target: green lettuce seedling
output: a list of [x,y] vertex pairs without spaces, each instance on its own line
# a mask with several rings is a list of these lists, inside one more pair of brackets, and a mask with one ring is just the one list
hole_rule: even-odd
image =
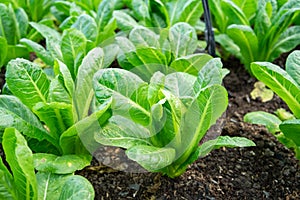
[[236,147],[253,146],[254,143],[245,138],[223,136],[219,136],[214,140],[207,141],[199,146],[199,142],[204,136],[211,125],[213,125],[226,109],[228,101],[226,89],[221,85],[223,77],[227,74],[227,70],[222,69],[222,64],[219,59],[212,59],[200,70],[197,76],[182,72],[174,72],[166,74],[159,72],[154,73],[149,82],[143,81],[140,77],[133,73],[122,69],[103,69],[96,73],[94,79],[94,88],[96,98],[99,104],[104,104],[111,101],[112,117],[101,128],[95,135],[95,139],[101,144],[115,146],[125,148],[127,156],[138,163],[147,170],[153,172],[160,172],[174,178],[184,173],[189,164],[201,157],[207,155],[211,150],[219,148],[223,146],[230,147]]
[[296,158],[300,159],[300,88],[300,51],[293,51],[288,57],[286,63],[286,70],[284,70],[278,66],[267,62],[255,62],[251,64],[251,69],[255,77],[264,83],[277,94],[280,98],[284,100],[293,114],[293,116],[281,110],[278,110],[275,115],[261,111],[257,112],[252,112],[245,115],[244,120],[251,123],[265,125],[269,131],[277,137],[279,141],[288,147],[293,148],[296,154]]

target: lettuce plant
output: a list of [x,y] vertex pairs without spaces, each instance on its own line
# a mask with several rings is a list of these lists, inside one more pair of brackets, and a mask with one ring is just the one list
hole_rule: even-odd
[[[29,147],[36,153],[35,157],[36,167],[37,170],[45,170],[54,173],[72,173],[90,164],[91,158],[90,152],[94,151],[92,143],[87,144],[79,138],[89,138],[91,133],[88,131],[95,121],[100,123],[110,116],[109,107],[109,103],[100,107],[93,113],[89,113],[93,100],[92,77],[95,72],[104,67],[104,51],[100,48],[94,48],[86,57],[79,68],[79,74],[75,83],[72,78],[71,73],[65,64],[56,59],[54,69],[55,77],[51,78],[36,64],[23,59],[18,59],[8,62],[6,74],[6,79],[9,90],[13,95],[0,95],[0,117],[3,119],[0,123],[0,136],[7,127],[14,127],[24,135],[28,141]],[[58,167],[62,161],[68,167],[64,168]]]
[[203,10],[201,1],[193,0],[156,0],[152,1],[140,0],[131,0],[126,2],[129,10],[118,10],[114,11],[113,16],[117,20],[118,26],[122,31],[127,31],[132,29],[138,25],[142,25],[147,27],[168,28],[175,24],[179,22],[184,22],[188,23],[193,26],[199,25],[201,15],[203,14]]
[[268,131],[275,135],[278,139],[281,142],[289,148],[293,148],[296,154],[297,159],[300,159],[300,100],[299,96],[300,92],[300,51],[295,51],[289,55],[286,62],[286,70],[284,70],[278,66],[267,62],[255,62],[251,64],[251,69],[255,77],[264,83],[275,92],[278,96],[284,100],[294,115],[286,117],[281,111],[277,112],[277,117],[276,115],[260,111],[256,112],[252,112],[245,115],[244,120],[251,123],[264,125],[267,127]]
[[[73,1],[76,3],[72,3],[68,1],[56,1],[54,4],[54,8],[62,13],[66,18],[60,19],[61,23],[60,28],[63,30],[70,28],[74,28],[82,32],[93,46],[95,47],[99,45],[105,41],[113,37],[117,28],[116,21],[112,15],[114,10],[119,8],[123,6],[122,2],[114,0],[103,0],[96,5],[97,1],[93,1],[93,6],[91,5],[91,1],[86,1],[86,5],[84,1]],[[89,9],[86,7],[96,7],[93,9]]]
[[50,9],[54,1],[52,0],[33,0],[29,1],[19,0],[3,0],[1,1],[7,4],[7,5],[10,4],[12,5],[14,9],[20,9],[24,10],[27,14],[30,22],[31,21],[37,22],[48,17]]
[[197,35],[195,29],[187,23],[181,22],[174,25],[169,29],[164,29],[158,34],[146,27],[139,26],[130,31],[128,38],[124,37],[116,37],[116,43],[119,45],[120,49],[117,59],[120,66],[125,69],[136,73],[145,80],[149,80],[156,71],[160,71],[164,73],[168,73],[176,71],[185,72],[193,75],[197,75],[199,70],[206,62],[212,58],[211,56],[201,53],[195,53],[198,47]]
[[99,70],[94,77],[94,87],[96,99],[100,105],[111,101],[112,114],[107,123],[103,124],[99,130],[95,135],[95,139],[101,144],[115,146],[125,148],[127,156],[138,163],[147,170],[153,172],[160,172],[174,178],[184,173],[188,165],[195,161],[199,157],[204,156],[212,150],[223,146],[232,147],[237,147],[252,146],[255,144],[245,138],[222,136],[204,143],[199,146],[199,143],[211,125],[214,124],[226,109],[228,101],[226,89],[221,85],[223,77],[227,74],[227,70],[222,69],[222,65],[219,59],[213,59],[202,67],[197,76],[182,72],[174,72],[166,75],[159,71],[155,72],[148,82],[144,81],[137,75],[129,71],[114,68]]
[[7,199],[15,200],[24,199],[30,199],[34,200],[41,199],[83,199],[90,200],[94,199],[94,191],[92,186],[88,180],[81,176],[70,174],[55,174],[48,172],[40,171],[35,174],[34,165],[34,155],[28,146],[25,138],[15,128],[7,128],[4,133],[3,138],[3,143],[2,143],[7,163],[9,164],[10,170],[4,164],[0,156],[0,173],[1,177],[0,182],[0,199]]
[[28,22],[28,18],[24,10],[21,8],[14,10],[11,5],[6,5],[0,2],[0,68],[5,65],[6,65],[8,61],[15,58],[20,57],[29,58],[29,53],[25,46],[19,44],[20,38],[25,37],[27,34]]
[[276,1],[270,0],[265,0],[253,1],[255,0],[239,1],[219,0],[217,1],[210,1],[211,10],[212,14],[215,18],[216,24],[221,34],[216,37],[217,41],[230,53],[239,58],[245,66],[245,67],[250,73],[250,63],[256,61],[272,61],[277,58],[281,54],[289,51],[296,47],[300,42],[300,26],[291,26],[294,20],[297,16],[300,10],[300,0],[290,0],[279,7]]

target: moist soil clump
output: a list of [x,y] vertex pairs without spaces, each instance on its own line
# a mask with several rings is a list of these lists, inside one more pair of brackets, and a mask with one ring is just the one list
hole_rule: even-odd
[[[253,125],[243,122],[243,117],[247,112],[262,110],[272,113],[279,108],[288,108],[285,104],[276,94],[270,102],[263,103],[259,100],[252,100],[249,95],[256,80],[248,74],[238,60],[231,57],[229,61],[224,61],[224,67],[229,69],[231,72],[224,80],[224,85],[227,89],[229,94],[229,103],[225,118],[225,122],[221,134],[223,135],[247,137],[255,142],[257,146],[248,148],[224,148],[211,152],[208,156],[199,159],[189,167],[186,173],[174,179],[169,178],[160,174],[150,173],[130,173],[121,171],[117,171],[100,163],[94,158],[92,165],[77,173],[89,179],[92,183],[95,189],[97,199],[157,199],[161,200],[166,199],[188,199],[186,200],[200,199],[300,199],[300,168],[299,163],[295,158],[294,153],[278,142],[274,136],[267,132],[264,127]],[[276,62],[285,63],[281,59]]]

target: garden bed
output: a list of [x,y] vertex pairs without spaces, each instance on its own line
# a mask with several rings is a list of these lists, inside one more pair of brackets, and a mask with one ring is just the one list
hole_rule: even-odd
[[[231,149],[225,148],[214,151],[206,157],[199,160],[190,166],[186,173],[177,178],[173,179],[158,174],[150,173],[129,173],[116,171],[101,165],[94,159],[92,165],[78,173],[89,179],[92,183],[95,189],[96,195],[96,199],[201,199],[300,199],[300,167],[295,158],[293,152],[282,145],[271,134],[267,133],[266,129],[259,126],[248,124],[243,121],[243,116],[250,111],[263,110],[269,112],[273,112],[278,108],[287,106],[276,95],[271,101],[264,103],[258,100],[252,100],[249,95],[256,80],[248,75],[240,64],[235,59],[224,63],[224,67],[228,68],[231,72],[225,79],[224,84],[229,93],[229,105],[227,110],[225,124],[222,130],[222,135],[237,136],[247,137],[255,142],[257,146],[249,148],[237,148]],[[277,63],[284,63],[281,58]]]

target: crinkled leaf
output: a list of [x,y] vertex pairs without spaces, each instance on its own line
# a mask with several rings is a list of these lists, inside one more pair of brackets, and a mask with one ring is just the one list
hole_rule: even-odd
[[15,13],[17,22],[18,30],[19,28],[20,38],[23,38],[27,36],[27,32],[29,25],[29,20],[27,15],[23,8],[20,7],[20,8],[15,9]]
[[70,100],[72,97],[73,99],[74,89],[75,89],[74,82],[72,78],[71,74],[67,66],[62,62],[58,60],[55,60],[54,67],[53,66],[55,75],[58,75],[58,79],[61,84],[65,87],[69,95]]
[[257,112],[253,112],[247,113],[244,117],[244,121],[247,122],[254,124],[265,125],[269,132],[270,132],[273,134],[280,132],[279,127],[282,121],[276,116],[272,114],[266,112],[260,111],[255,111]]
[[36,104],[40,102],[46,102],[48,97],[50,81],[48,79],[46,75],[43,71],[38,65],[26,60],[22,59],[11,60],[7,66],[6,77],[7,84],[11,92],[16,96],[27,106],[31,109]]

